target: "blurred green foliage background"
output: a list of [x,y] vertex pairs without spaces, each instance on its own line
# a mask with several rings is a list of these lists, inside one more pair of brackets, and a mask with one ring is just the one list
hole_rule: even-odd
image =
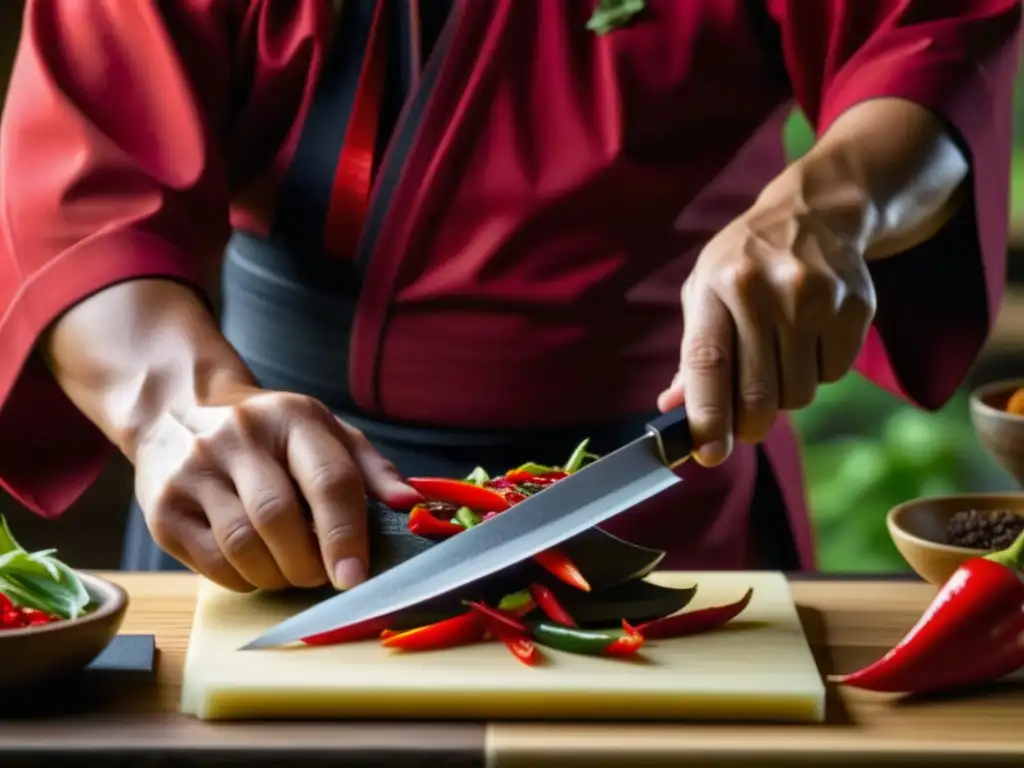
[[[915,497],[986,490],[1017,490],[1016,482],[982,451],[970,424],[966,392],[959,393],[940,412],[926,412],[908,405],[853,373],[841,381],[821,388],[813,404],[794,416],[804,447],[805,469],[821,570],[836,572],[892,572],[909,570],[892,543],[885,525],[886,512],[897,504]],[[1017,102],[1017,150],[1012,170],[1012,194],[1015,219],[1024,211],[1024,106],[1024,87],[1019,87]],[[795,111],[786,126],[785,140],[790,156],[799,156],[813,143],[813,131],[800,113]]]

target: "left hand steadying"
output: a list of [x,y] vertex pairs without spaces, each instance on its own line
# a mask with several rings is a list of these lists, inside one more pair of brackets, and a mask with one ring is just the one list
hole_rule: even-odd
[[855,361],[875,313],[876,296],[858,236],[842,234],[833,214],[827,217],[807,208],[799,194],[783,192],[757,204],[718,233],[704,248],[681,292],[684,326],[679,373],[657,403],[664,410],[685,403],[697,451],[696,458],[704,466],[715,466],[728,458],[734,439],[751,444],[764,439],[780,411],[798,409],[810,404],[820,383],[834,382],[846,374]]

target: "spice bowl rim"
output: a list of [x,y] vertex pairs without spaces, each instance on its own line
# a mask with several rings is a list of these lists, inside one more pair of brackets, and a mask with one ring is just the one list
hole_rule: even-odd
[[119,613],[123,614],[128,607],[129,599],[127,591],[120,585],[98,576],[76,570],[75,572],[96,606],[91,612],[73,619],[61,619],[45,624],[20,628],[0,630],[0,645],[6,640],[13,640],[26,637],[64,632],[87,625],[109,621]]
[[979,492],[917,497],[903,502],[890,509],[886,517],[886,523],[892,537],[899,536],[916,545],[955,555],[978,556],[997,551],[992,549],[964,547],[928,539],[911,532],[904,526],[899,524],[898,518],[906,509],[924,504],[951,501],[968,501],[1005,500],[1011,497],[1020,497],[1021,507],[1009,510],[1024,518],[1024,493],[1004,492]]
[[979,385],[970,391],[969,398],[969,408],[978,413],[1012,422],[1024,424],[1024,415],[1015,414],[987,403],[984,398],[1006,390],[1015,390],[1024,387],[1024,377],[996,379]]

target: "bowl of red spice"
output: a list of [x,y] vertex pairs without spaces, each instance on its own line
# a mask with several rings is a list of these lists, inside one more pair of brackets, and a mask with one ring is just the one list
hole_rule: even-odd
[[887,524],[893,542],[910,567],[928,582],[941,586],[968,559],[1009,547],[1024,530],[1024,494],[998,493],[979,493],[917,498],[896,506],[888,513]]
[[1000,465],[1014,476],[1018,483],[1024,486],[1024,379],[1006,379],[988,383],[978,387],[971,394],[969,400],[970,415],[975,432],[982,446]]
[[128,596],[120,586],[98,577],[78,572],[56,558],[54,550],[29,551],[21,547],[12,536],[5,520],[0,516],[0,657],[9,662],[0,665],[0,696],[57,682],[85,668],[100,654],[113,639],[122,625],[128,604]]

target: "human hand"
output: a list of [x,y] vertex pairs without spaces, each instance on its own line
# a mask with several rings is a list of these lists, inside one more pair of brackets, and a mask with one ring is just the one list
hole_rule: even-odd
[[[322,403],[307,397],[241,385],[219,392],[217,405],[193,405],[183,413],[162,412],[140,441],[136,455],[136,494],[149,528],[158,545],[197,572],[234,591],[320,586],[330,580],[339,588],[350,588],[366,578],[368,554],[365,495],[367,491],[391,506],[404,509],[421,499],[418,493],[404,483],[396,469],[374,449],[362,433],[337,419]],[[307,502],[312,520],[303,511],[302,498]]]
[[728,225],[705,246],[681,292],[684,327],[679,371],[670,386],[659,395],[658,404],[663,411],[685,403],[697,451],[694,457],[704,466],[717,466],[731,454],[734,440],[754,444],[766,437],[780,410],[795,410],[812,403],[818,384],[837,381],[853,366],[875,313],[876,296],[864,257],[864,238],[860,235],[864,213],[855,204],[833,203],[827,213],[808,208],[801,190],[784,176],[748,211]]

